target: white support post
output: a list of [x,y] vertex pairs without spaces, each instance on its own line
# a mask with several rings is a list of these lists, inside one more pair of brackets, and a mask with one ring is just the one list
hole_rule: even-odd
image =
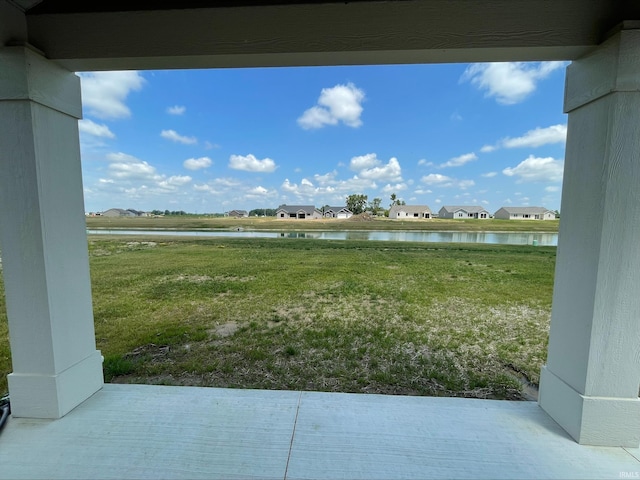
[[102,387],[103,381],[101,356],[95,344],[77,121],[81,116],[80,78],[25,47],[0,48],[0,206],[0,240],[13,369],[8,379],[13,416],[59,419]]
[[560,228],[547,365],[541,370],[539,405],[581,444],[638,447],[640,443],[640,401],[638,397],[640,382],[640,29],[629,28],[621,30],[590,54],[574,62],[568,67],[565,94],[565,111],[569,114]]

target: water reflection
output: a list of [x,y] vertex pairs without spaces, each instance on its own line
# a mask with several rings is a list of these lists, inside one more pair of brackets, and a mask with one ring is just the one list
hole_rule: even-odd
[[124,230],[87,230],[88,234],[152,235],[168,235],[214,237],[277,238],[337,240],[365,240],[439,243],[471,243],[494,244],[523,245],[557,246],[558,233],[507,232],[432,232],[410,231],[328,231],[294,232],[236,231],[179,231],[157,230],[148,231]]

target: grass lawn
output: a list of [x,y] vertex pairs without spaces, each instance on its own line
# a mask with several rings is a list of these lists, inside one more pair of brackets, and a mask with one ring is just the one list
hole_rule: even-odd
[[[164,237],[146,238],[89,236],[89,243],[97,346],[104,354],[106,381],[182,385],[480,397],[485,398],[521,398],[521,382],[537,384],[546,353],[556,248],[550,247],[442,244],[294,239],[215,239]],[[4,307],[0,304],[0,393],[6,389],[6,375],[11,370]]]
[[86,217],[87,228],[93,229],[106,228],[145,229],[169,229],[198,230],[202,229],[223,230],[242,228],[248,230],[302,231],[317,230],[329,231],[368,230],[409,230],[432,231],[453,231],[558,232],[559,220],[541,221],[515,221],[491,219],[484,220],[470,219],[459,220],[435,219],[416,221],[401,221],[380,217],[364,220],[360,216],[345,220],[335,219],[305,220],[280,220],[273,217],[254,217],[237,219],[233,218],[219,218],[190,215],[187,216],[171,216],[155,218],[147,217],[120,218],[102,217]]

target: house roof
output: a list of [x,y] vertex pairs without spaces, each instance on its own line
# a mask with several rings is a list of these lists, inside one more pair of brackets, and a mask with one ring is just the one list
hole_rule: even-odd
[[439,210],[443,210],[449,213],[453,213],[460,210],[463,210],[468,213],[473,213],[488,212],[486,209],[480,206],[444,206]]
[[283,211],[287,213],[297,213],[301,211],[307,214],[312,214],[319,210],[315,206],[311,205],[281,205],[276,211]]
[[499,210],[503,210],[511,214],[543,214],[547,212],[553,212],[547,208],[541,207],[534,207],[536,206],[528,207],[513,207],[507,206],[509,207],[503,207]]
[[426,205],[393,205],[390,210],[390,213],[393,213],[403,211],[409,213],[420,213],[427,212],[431,213],[430,208]]
[[131,210],[127,210],[120,208],[113,208],[106,210],[102,213],[111,212],[117,212],[120,214],[126,214],[135,212]]
[[335,212],[339,212],[344,210],[351,213],[351,209],[350,211],[346,206],[332,206],[325,209],[325,212],[331,211]]

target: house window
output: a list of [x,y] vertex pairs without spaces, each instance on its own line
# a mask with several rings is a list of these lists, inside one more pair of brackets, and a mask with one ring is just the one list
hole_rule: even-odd
[[283,214],[285,213],[281,213],[280,216],[282,218],[284,218],[285,215]]
[[458,217],[460,217],[460,218],[464,215],[461,213],[462,212],[458,213]]
[[415,213],[413,214],[414,218],[418,218],[419,216],[419,214],[417,213]]
[[290,218],[297,218],[297,215],[295,213],[291,213],[289,214]]

